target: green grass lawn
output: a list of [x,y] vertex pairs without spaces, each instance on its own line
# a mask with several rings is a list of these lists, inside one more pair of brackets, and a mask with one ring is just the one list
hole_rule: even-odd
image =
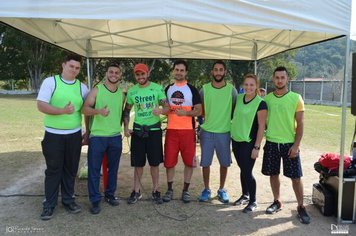
[[[304,130],[304,134],[302,142],[304,146],[305,145],[311,148],[319,150],[321,152],[334,152],[338,153],[340,151],[341,141],[341,129],[342,109],[341,107],[337,107],[314,105],[306,105],[306,109],[304,119],[305,126]],[[346,131],[345,136],[346,140],[345,145],[345,154],[349,154],[350,147],[355,127],[355,119],[348,108],[346,112],[347,116],[346,120]]]
[[[0,95],[0,138],[2,141],[2,152],[20,150],[33,150],[39,147],[39,142],[43,135],[43,115],[37,110],[36,103],[36,97],[33,95]],[[305,123],[304,136],[302,141],[302,145],[316,150],[320,152],[339,152],[341,141],[341,116],[342,114],[341,107],[337,107],[314,105],[306,105],[305,118]],[[346,139],[345,148],[347,154],[350,148],[352,136],[353,136],[355,119],[351,114],[350,109],[347,109]]]

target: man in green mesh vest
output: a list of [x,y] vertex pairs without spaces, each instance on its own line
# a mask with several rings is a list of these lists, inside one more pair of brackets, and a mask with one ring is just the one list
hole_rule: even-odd
[[108,177],[107,186],[105,186],[105,201],[112,206],[120,205],[118,199],[115,195],[117,185],[117,176],[122,149],[122,138],[121,134],[122,128],[121,124],[124,99],[123,91],[118,86],[121,76],[121,69],[119,64],[109,64],[106,74],[105,82],[99,84],[91,90],[83,106],[82,113],[87,116],[92,116],[90,131],[88,155],[88,185],[89,199],[91,203],[90,213],[97,214],[101,211],[100,201],[101,203],[101,194],[99,189],[100,181],[100,171],[104,154],[107,154]]
[[74,191],[75,178],[77,173],[80,158],[82,142],[82,119],[81,110],[83,102],[88,92],[87,87],[76,78],[80,71],[81,57],[70,53],[62,64],[62,73],[45,79],[42,84],[37,99],[37,106],[39,111],[45,114],[44,122],[45,128],[45,134],[42,143],[42,151],[46,161],[45,182],[45,199],[43,203],[43,210],[41,216],[42,221],[51,219],[53,215],[53,211],[57,204],[59,189],[61,185],[62,205],[71,213],[80,213],[81,207],[75,202]]
[[297,210],[300,221],[305,224],[309,224],[310,219],[303,204],[303,198],[302,169],[299,151],[300,143],[303,135],[304,103],[300,95],[288,90],[287,85],[289,77],[288,70],[284,67],[277,67],[273,74],[273,82],[275,87],[274,91],[265,96],[265,100],[269,110],[267,118],[266,145],[265,143],[262,170],[262,174],[270,176],[270,182],[274,198],[274,202],[266,209],[266,214],[272,214],[278,212],[282,207],[280,192],[280,182],[279,178],[281,159],[283,160],[283,174],[292,180],[292,184],[298,203]]
[[224,62],[218,59],[213,65],[211,73],[213,78],[212,82],[205,84],[201,90],[200,93],[202,99],[204,122],[201,126],[200,136],[201,150],[201,162],[204,185],[204,189],[199,197],[199,201],[204,202],[209,201],[211,197],[210,182],[210,170],[215,150],[220,166],[220,179],[219,188],[217,192],[218,199],[223,203],[229,203],[229,198],[227,192],[224,188],[228,168],[231,163],[231,155],[230,142],[231,138],[230,134],[231,120],[236,101],[237,92],[233,85],[226,82],[224,78],[226,74],[226,66]]

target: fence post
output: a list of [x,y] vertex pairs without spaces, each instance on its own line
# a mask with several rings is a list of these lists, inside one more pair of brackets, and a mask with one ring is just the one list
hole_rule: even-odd
[[320,97],[320,101],[323,101],[323,88],[324,84],[322,79],[321,84]]
[[305,96],[305,80],[303,77],[303,99],[305,100],[306,99]]

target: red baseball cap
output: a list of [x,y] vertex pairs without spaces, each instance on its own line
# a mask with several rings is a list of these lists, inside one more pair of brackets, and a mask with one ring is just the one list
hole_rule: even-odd
[[138,72],[139,71],[143,72],[148,73],[149,69],[147,65],[142,63],[138,63],[140,64],[136,64],[134,67],[134,73]]

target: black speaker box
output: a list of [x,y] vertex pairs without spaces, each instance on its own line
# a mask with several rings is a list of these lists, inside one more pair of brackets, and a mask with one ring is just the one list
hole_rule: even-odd
[[335,202],[334,198],[333,193],[329,191],[326,187],[319,183],[315,183],[314,185],[313,183],[312,197],[312,201],[315,206],[319,209],[324,216],[330,216],[335,215],[336,211],[336,207],[334,203]]
[[[341,208],[341,219],[346,220],[353,221],[355,220],[356,212],[355,208],[356,206],[355,202],[356,200],[355,190],[356,186],[356,177],[351,177],[353,178],[344,178],[343,188],[343,192]],[[323,186],[324,186],[333,193],[334,199],[334,203],[337,208],[338,204],[338,197],[339,177],[337,176],[331,176],[329,177],[324,179],[323,182]]]

